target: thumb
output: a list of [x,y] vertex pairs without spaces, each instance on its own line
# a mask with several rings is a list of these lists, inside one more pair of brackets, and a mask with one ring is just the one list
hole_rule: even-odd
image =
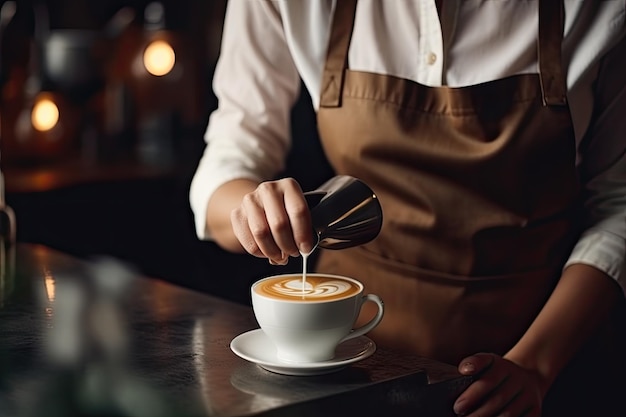
[[458,367],[459,372],[464,375],[475,375],[481,373],[487,369],[493,364],[494,360],[494,355],[487,353],[479,353],[474,355],[467,357],[461,361]]

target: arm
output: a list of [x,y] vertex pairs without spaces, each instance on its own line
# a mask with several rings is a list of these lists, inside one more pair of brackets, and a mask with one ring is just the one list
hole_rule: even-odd
[[504,357],[526,369],[536,373],[540,380],[542,392],[544,395],[557,376],[599,326],[607,321],[610,312],[622,294],[614,279],[594,267],[582,264],[575,264],[566,268],[552,295],[536,319],[521,339]]
[[245,195],[255,190],[258,185],[257,181],[246,179],[238,179],[227,182],[216,189],[208,203],[206,213],[206,226],[214,240],[219,246],[226,250],[237,253],[243,253],[244,249],[234,233],[230,216],[231,212],[240,206]]
[[492,354],[477,354],[463,360],[459,366],[459,372],[468,375],[481,375],[458,397],[454,407],[456,413],[470,417],[486,415],[498,415],[506,409],[512,416],[540,416],[543,398],[558,375],[600,325],[605,322],[622,293],[615,280],[593,267],[581,263],[567,267],[553,293],[536,319],[521,339],[503,358]]
[[299,93],[300,79],[286,42],[281,17],[275,2],[263,0],[231,0],[227,6],[220,54],[213,80],[213,86],[219,105],[211,115],[205,136],[207,146],[191,182],[190,197],[198,237],[202,239],[212,239],[228,250],[241,252],[243,248],[235,241],[230,222],[230,212],[240,204],[243,196],[261,182],[273,178],[284,169],[285,159],[290,146],[290,110]]
[[567,262],[560,280],[546,305],[523,337],[505,357],[526,368],[537,371],[548,388],[560,371],[577,352],[580,347],[607,318],[612,308],[622,295],[622,290],[617,281],[625,267],[626,243],[626,137],[626,123],[622,114],[626,106],[626,78],[622,69],[626,62],[626,37],[606,56],[598,74],[594,99],[594,118],[581,145],[582,162],[580,167],[582,179],[589,178],[585,183],[586,229]]
[[626,77],[623,68],[626,63],[626,39],[622,41],[606,56],[598,74],[594,94],[594,118],[581,145],[581,174],[585,188],[586,228],[563,270],[562,275],[551,296],[533,323],[514,347],[502,357],[489,354],[477,354],[462,361],[458,368],[461,373],[481,376],[456,400],[455,409],[457,413],[472,411],[466,416],[488,415],[505,409],[515,415],[540,416],[542,399],[558,375],[599,327],[605,322],[618,301],[623,301],[624,294],[618,280],[625,270],[626,240],[626,141],[624,137],[626,126],[623,110],[626,106]]

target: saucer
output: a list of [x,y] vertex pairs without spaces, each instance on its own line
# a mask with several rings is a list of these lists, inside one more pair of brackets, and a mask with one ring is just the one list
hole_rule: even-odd
[[239,335],[232,340],[230,344],[231,350],[238,356],[274,373],[299,376],[319,375],[337,371],[352,363],[358,362],[372,355],[376,349],[375,343],[365,336],[360,336],[342,343],[337,347],[335,358],[326,361],[309,363],[296,363],[281,361],[276,356],[276,348],[261,329],[255,329]]

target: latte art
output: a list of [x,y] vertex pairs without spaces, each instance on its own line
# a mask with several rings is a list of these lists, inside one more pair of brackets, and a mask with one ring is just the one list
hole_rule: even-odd
[[255,291],[260,294],[266,296],[279,299],[293,299],[311,301],[318,301],[344,298],[356,294],[360,289],[358,285],[350,281],[327,276],[322,276],[308,275],[303,288],[303,281],[301,276],[295,275],[280,277],[276,279],[269,279],[255,285]]
[[321,298],[333,295],[340,295],[350,291],[352,287],[351,284],[344,281],[332,281],[324,282],[318,285],[314,286],[308,281],[302,285],[303,281],[300,279],[298,280],[294,280],[278,282],[267,289],[270,292],[277,294],[293,296],[304,296],[312,298]]

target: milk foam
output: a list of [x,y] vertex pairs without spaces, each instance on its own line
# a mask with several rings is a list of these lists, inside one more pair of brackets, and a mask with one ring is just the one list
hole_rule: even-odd
[[276,277],[264,280],[258,283],[254,287],[254,291],[261,295],[273,298],[287,300],[312,301],[327,301],[340,299],[357,294],[360,290],[360,286],[351,281],[324,275],[319,276],[313,275],[308,275],[307,279],[304,283],[301,276],[295,275]]
[[304,289],[302,279],[291,279],[275,283],[267,290],[273,293],[291,297],[295,297],[318,298],[326,298],[330,296],[336,297],[350,292],[354,292],[354,286],[349,282],[337,280],[327,280],[316,285],[312,285],[310,281],[304,282]]

